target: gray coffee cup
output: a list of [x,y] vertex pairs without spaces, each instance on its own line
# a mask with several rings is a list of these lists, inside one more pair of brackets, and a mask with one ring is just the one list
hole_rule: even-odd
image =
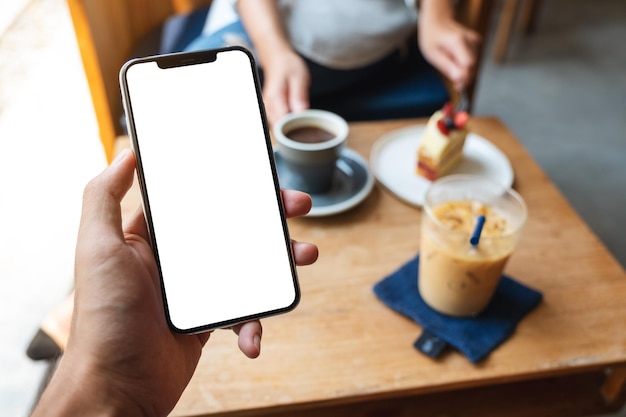
[[278,151],[285,167],[290,172],[290,182],[289,187],[305,192],[314,194],[326,192],[331,188],[336,167],[336,163],[347,140],[349,130],[348,123],[341,117],[334,113],[322,110],[309,109],[301,112],[291,113],[285,116],[276,123],[273,130],[274,136],[278,144]]

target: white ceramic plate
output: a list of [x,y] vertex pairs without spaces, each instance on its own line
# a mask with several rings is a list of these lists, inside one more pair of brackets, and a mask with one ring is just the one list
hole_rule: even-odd
[[[423,203],[425,192],[432,182],[416,174],[417,150],[425,125],[417,125],[388,132],[375,142],[371,150],[370,159],[370,166],[376,179],[389,191],[402,200],[410,204],[420,207]],[[467,174],[482,175],[498,182],[507,188],[512,187],[514,175],[512,167],[507,157],[494,145],[486,139],[473,133],[468,133],[464,147],[464,156],[461,162],[448,174]]]

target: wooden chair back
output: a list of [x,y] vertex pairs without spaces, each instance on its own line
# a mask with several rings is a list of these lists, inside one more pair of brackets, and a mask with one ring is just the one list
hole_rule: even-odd
[[170,16],[176,13],[189,11],[210,3],[210,0],[67,0],[68,5],[75,32],[96,116],[101,141],[108,161],[110,162],[114,155],[116,138],[122,133],[118,117],[123,114],[119,83],[119,70],[128,59],[138,41],[152,29],[160,25]]

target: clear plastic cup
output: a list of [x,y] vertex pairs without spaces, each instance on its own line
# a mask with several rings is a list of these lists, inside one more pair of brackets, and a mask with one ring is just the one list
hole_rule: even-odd
[[[418,288],[422,298],[430,307],[444,314],[463,317],[477,315],[488,305],[499,282],[506,264],[516,247],[522,230],[527,218],[527,207],[521,196],[512,189],[508,189],[489,179],[473,175],[450,175],[434,182],[426,192],[422,216]],[[485,221],[477,245],[470,244],[470,239],[475,230],[479,215],[485,215]]]

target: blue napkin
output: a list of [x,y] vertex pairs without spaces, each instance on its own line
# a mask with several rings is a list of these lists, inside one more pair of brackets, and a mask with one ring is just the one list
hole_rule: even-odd
[[490,303],[484,311],[477,316],[469,318],[459,318],[443,315],[430,308],[423,300],[419,294],[417,285],[419,254],[396,271],[374,285],[374,292],[388,307],[414,320],[427,332],[441,339],[459,350],[473,363],[477,363],[508,338],[513,333],[518,322],[535,307],[540,303],[543,294],[504,275],[503,276]]

